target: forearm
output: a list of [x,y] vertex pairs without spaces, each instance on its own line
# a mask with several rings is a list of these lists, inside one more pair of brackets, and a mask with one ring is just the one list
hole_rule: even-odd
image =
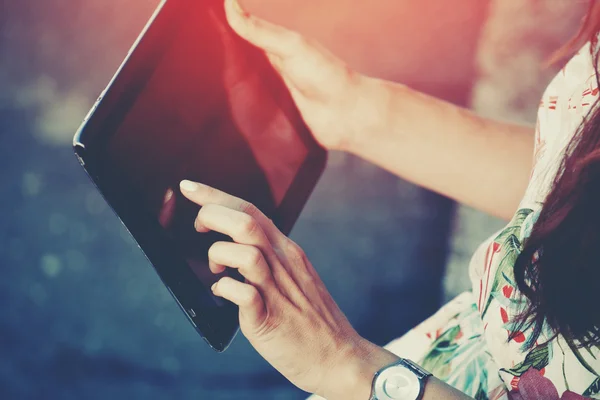
[[394,83],[368,78],[367,91],[360,109],[364,114],[365,127],[363,132],[354,135],[346,144],[345,150],[371,162],[409,181],[468,205],[504,219],[511,219],[526,189],[532,165],[534,140],[534,128],[493,121],[480,117],[465,109]]
[[440,399],[453,400],[472,400],[472,398],[459,391],[436,378],[432,376],[428,381],[425,387],[424,395],[422,400],[436,400]]

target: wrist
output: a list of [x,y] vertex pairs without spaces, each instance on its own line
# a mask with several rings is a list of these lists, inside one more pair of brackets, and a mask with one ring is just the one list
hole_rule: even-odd
[[376,78],[361,75],[358,92],[351,115],[351,124],[338,149],[360,157],[365,153],[369,151],[369,147],[374,143],[381,142],[382,137],[388,134],[390,130],[394,130],[394,125],[399,110],[396,104],[399,97],[405,97],[410,89],[404,85]]
[[363,339],[361,341],[339,355],[339,362],[330,371],[326,379],[324,387],[320,395],[329,400],[369,400],[371,393],[373,379],[376,373],[383,368],[399,360],[399,357],[390,352]]

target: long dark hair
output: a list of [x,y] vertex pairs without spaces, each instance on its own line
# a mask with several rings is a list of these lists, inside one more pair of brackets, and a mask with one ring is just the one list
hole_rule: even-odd
[[[528,298],[527,306],[516,319],[522,329],[533,327],[533,333],[527,343],[529,348],[537,341],[546,322],[556,335],[562,335],[572,346],[581,347],[600,345],[600,107],[597,101],[592,107],[567,148],[559,170],[530,235],[525,241],[515,266],[515,277],[519,291]],[[596,71],[596,80],[600,83],[598,68],[599,55],[597,38],[600,27],[600,2],[590,0],[590,8],[576,37],[564,48],[560,50],[555,59],[563,57],[589,40],[593,43],[590,50]]]

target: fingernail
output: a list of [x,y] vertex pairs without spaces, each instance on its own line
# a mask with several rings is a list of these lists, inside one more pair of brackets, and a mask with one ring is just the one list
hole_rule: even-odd
[[193,182],[188,180],[185,180],[180,183],[180,188],[185,191],[190,192],[197,190],[198,186],[197,184]]
[[211,291],[214,292],[217,286],[217,283],[214,283],[211,288]]

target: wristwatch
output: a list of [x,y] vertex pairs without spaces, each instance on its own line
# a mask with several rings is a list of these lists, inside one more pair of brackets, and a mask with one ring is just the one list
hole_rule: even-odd
[[432,374],[422,368],[418,365],[407,359],[400,359],[400,361],[385,367],[376,373],[373,379],[372,392],[370,400],[418,400],[422,399],[425,385],[427,380]]

